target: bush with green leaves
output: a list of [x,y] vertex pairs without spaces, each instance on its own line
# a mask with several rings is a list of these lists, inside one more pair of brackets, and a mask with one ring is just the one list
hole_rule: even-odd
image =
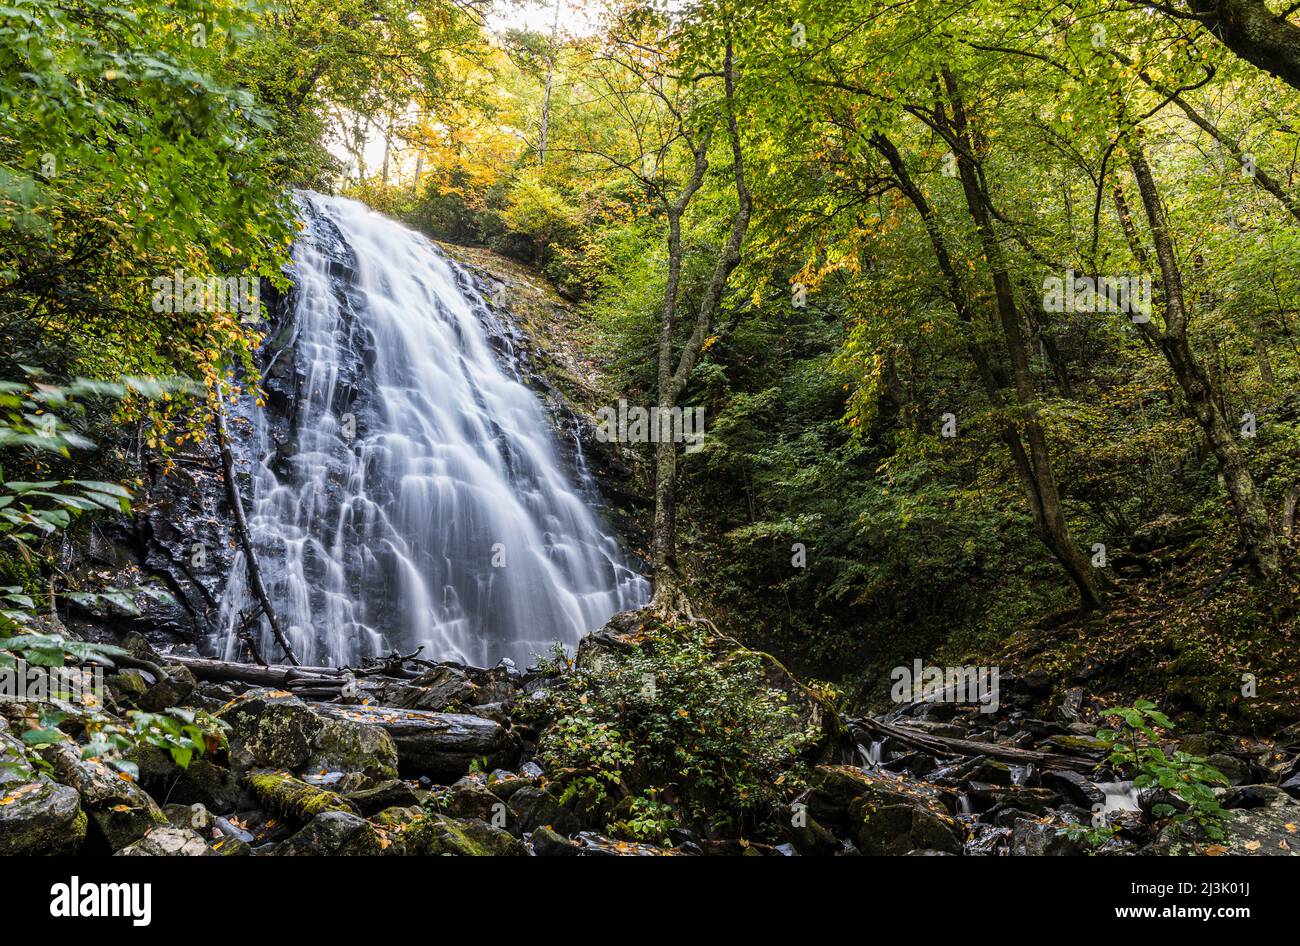
[[1115,729],[1102,729],[1096,735],[1108,745],[1107,762],[1117,771],[1133,775],[1134,786],[1140,789],[1163,789],[1187,805],[1184,811],[1165,801],[1152,806],[1152,814],[1173,824],[1194,823],[1212,839],[1221,841],[1224,813],[1213,791],[1213,784],[1228,784],[1227,778],[1202,757],[1175,749],[1168,755],[1162,747],[1158,729],[1172,731],[1176,726],[1150,700],[1138,700],[1130,707],[1114,707],[1104,710],[1101,715],[1117,720]]
[[630,815],[622,819],[621,834],[644,838],[661,838],[676,818],[716,834],[761,834],[774,826],[776,811],[800,782],[800,753],[813,735],[801,729],[796,711],[788,704],[786,694],[768,684],[763,656],[719,641],[697,627],[652,625],[632,646],[574,664],[564,661],[561,675],[544,702],[550,721],[539,742],[539,759],[548,769],[573,768],[581,773],[565,785],[566,800],[576,797],[589,806],[619,784],[634,793]]
[[[7,480],[5,473],[11,459],[28,469],[39,468],[44,457],[72,462],[74,451],[85,451],[95,446],[69,422],[90,398],[156,397],[187,386],[183,383],[133,379],[112,383],[79,380],[59,387],[32,378],[26,382],[0,381],[0,460],[0,523],[0,552],[7,562],[25,564],[24,578],[35,584],[50,549],[79,516],[98,512],[129,513],[132,493],[119,483],[71,478],[36,481]],[[129,711],[125,724],[105,714],[102,707],[92,706],[81,719],[87,741],[82,750],[82,758],[97,758],[134,778],[137,768],[127,757],[137,746],[148,745],[166,750],[178,765],[185,767],[194,756],[224,745],[223,725],[207,714],[174,708],[163,714]],[[90,663],[102,664],[127,655],[126,650],[110,645],[78,641],[41,627],[37,600],[32,589],[20,584],[0,584],[0,670],[16,668],[20,661],[32,666],[53,668]],[[68,738],[59,728],[68,715],[51,709],[21,737],[34,751]],[[112,589],[93,592],[64,591],[63,596],[86,608],[102,604],[133,613],[136,607],[128,594]]]

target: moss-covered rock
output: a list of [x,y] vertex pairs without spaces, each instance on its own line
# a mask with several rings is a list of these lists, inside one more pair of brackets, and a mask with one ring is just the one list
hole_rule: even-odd
[[125,779],[98,760],[90,759],[83,760],[73,744],[65,742],[49,747],[43,754],[56,773],[58,781],[77,791],[83,809],[88,813],[91,826],[111,851],[117,851],[142,838],[153,828],[167,823],[167,819],[152,797],[136,784]]
[[285,691],[252,689],[221,709],[216,715],[232,726],[229,736],[236,759],[246,756],[251,765],[288,769],[296,769],[306,764],[316,750],[316,740],[324,728],[324,721],[300,699]]
[[341,795],[309,784],[287,773],[281,772],[256,773],[246,776],[245,782],[251,792],[266,808],[284,817],[301,822],[309,822],[322,813],[334,811],[357,815],[355,808]]
[[21,742],[10,734],[6,725],[0,722],[0,855],[37,854],[70,854],[80,848],[86,836],[88,820],[82,809],[78,792],[70,787],[58,784],[33,768],[27,758]]
[[1208,852],[1225,855],[1276,856],[1300,856],[1300,803],[1273,786],[1256,786],[1258,800],[1264,802],[1257,807],[1228,810],[1222,825],[1223,839],[1212,839],[1194,821],[1168,825],[1145,853],[1168,856],[1204,854]]
[[280,844],[276,849],[277,855],[298,856],[372,856],[382,854],[388,845],[379,831],[367,821],[350,812],[337,810],[327,810],[317,815],[299,832]]
[[315,738],[313,752],[303,767],[306,771],[359,773],[376,783],[396,778],[398,773],[398,757],[396,745],[390,735],[383,728],[346,719],[326,719]]
[[427,856],[441,855],[456,856],[528,856],[528,850],[520,841],[507,832],[478,821],[462,820],[433,814],[424,816],[409,824],[401,835],[406,853]]

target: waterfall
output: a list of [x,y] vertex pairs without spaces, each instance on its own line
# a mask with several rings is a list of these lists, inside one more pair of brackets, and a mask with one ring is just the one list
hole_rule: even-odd
[[[559,643],[569,647],[615,613],[647,601],[649,588],[592,508],[595,492],[580,455],[566,465],[541,403],[516,375],[509,331],[483,299],[472,278],[428,240],[356,202],[312,193],[297,198],[306,227],[292,250],[294,290],[266,348],[266,404],[242,404],[252,434],[239,446],[252,483],[245,493],[249,524],[268,592],[293,647],[304,664],[353,664],[363,657],[424,647],[424,657],[488,667],[507,657],[522,665]],[[241,550],[222,598],[216,651],[231,660],[239,649],[239,626],[255,609]],[[267,621],[260,615],[249,625],[268,661],[278,654]]]

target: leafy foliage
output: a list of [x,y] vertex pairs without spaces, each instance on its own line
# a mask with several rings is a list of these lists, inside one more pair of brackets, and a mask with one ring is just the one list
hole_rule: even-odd
[[783,693],[767,684],[761,656],[748,651],[723,649],[701,629],[679,626],[657,626],[629,650],[601,654],[568,666],[549,692],[544,712],[551,721],[539,742],[539,757],[545,767],[577,769],[584,780],[571,783],[570,797],[596,789],[601,800],[617,785],[624,785],[637,796],[628,815],[622,819],[624,832],[643,838],[663,835],[673,806],[683,820],[715,830],[742,833],[767,825],[798,780],[799,752],[810,736],[799,730],[796,715]]
[[1118,770],[1133,773],[1134,787],[1141,789],[1162,789],[1173,794],[1188,806],[1182,811],[1165,802],[1153,805],[1152,814],[1173,824],[1195,823],[1212,839],[1220,840],[1224,837],[1221,823],[1225,815],[1213,791],[1213,784],[1228,784],[1227,778],[1203,758],[1177,749],[1166,755],[1157,729],[1172,731],[1176,726],[1149,700],[1139,700],[1130,707],[1111,707],[1102,712],[1102,716],[1116,718],[1119,728],[1099,730],[1098,735],[1108,746],[1107,762]]

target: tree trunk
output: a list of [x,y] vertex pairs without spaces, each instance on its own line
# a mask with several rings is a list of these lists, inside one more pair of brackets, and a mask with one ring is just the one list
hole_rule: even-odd
[[1163,208],[1152,172],[1138,141],[1131,138],[1128,144],[1130,162],[1149,224],[1164,293],[1165,310],[1164,331],[1160,333],[1152,323],[1138,323],[1139,328],[1151,336],[1164,355],[1185,395],[1189,413],[1202,426],[1208,445],[1215,456],[1229,493],[1246,550],[1256,571],[1267,580],[1275,581],[1281,574],[1279,549],[1267,509],[1256,488],[1233,427],[1225,416],[1210,378],[1196,358],[1188,340],[1186,307],[1181,272],[1174,251]]
[[[752,201],[746,180],[735,106],[735,72],[731,40],[726,41],[723,72],[727,131],[732,153],[732,168],[738,204],[729,236],[721,251],[696,312],[693,329],[673,367],[673,341],[682,263],[681,220],[690,201],[702,183],[707,167],[707,137],[692,144],[696,164],[691,178],[669,210],[669,271],[660,317],[657,375],[657,400],[661,418],[674,410],[712,328],[728,279],[740,261],[740,254],[752,211]],[[655,589],[652,606],[666,614],[690,614],[689,603],[682,588],[676,560],[676,528],[677,446],[671,437],[660,437],[656,447],[655,513],[653,539]]]
[[[1173,7],[1183,17],[1198,20],[1221,42],[1241,58],[1281,79],[1300,90],[1300,28],[1268,8],[1263,0],[1187,0],[1185,12]],[[1146,6],[1167,12],[1172,7],[1164,0],[1148,0]]]
[[1012,372],[1013,384],[1020,412],[1026,461],[1017,462],[1040,536],[1064,568],[1079,592],[1081,606],[1085,611],[1099,608],[1104,602],[1104,580],[1075,543],[1066,520],[1045,431],[1038,418],[1029,354],[1022,314],[1016,305],[1013,285],[988,208],[979,173],[976,142],[968,126],[956,76],[945,70],[944,77],[952,110],[950,128],[960,145],[957,168],[967,206],[991,272],[997,311]]
[[[1089,561],[1074,545],[1065,522],[1058,498],[1050,506],[1044,503],[1044,489],[1019,430],[1013,424],[1005,424],[998,434],[1011,455],[1018,479],[1028,499],[1037,534],[1060,564],[1079,592],[1081,605],[1086,611],[1100,606],[1104,597],[1104,579],[1099,577]],[[969,327],[973,322],[972,311],[929,202],[915,185],[897,149],[887,137],[878,133],[872,137],[872,144],[886,157],[903,192],[917,210],[926,229],[959,320]],[[1004,403],[987,347],[971,339],[967,346],[990,401],[997,407]],[[1047,464],[1048,495],[1055,497],[1055,481]]]

